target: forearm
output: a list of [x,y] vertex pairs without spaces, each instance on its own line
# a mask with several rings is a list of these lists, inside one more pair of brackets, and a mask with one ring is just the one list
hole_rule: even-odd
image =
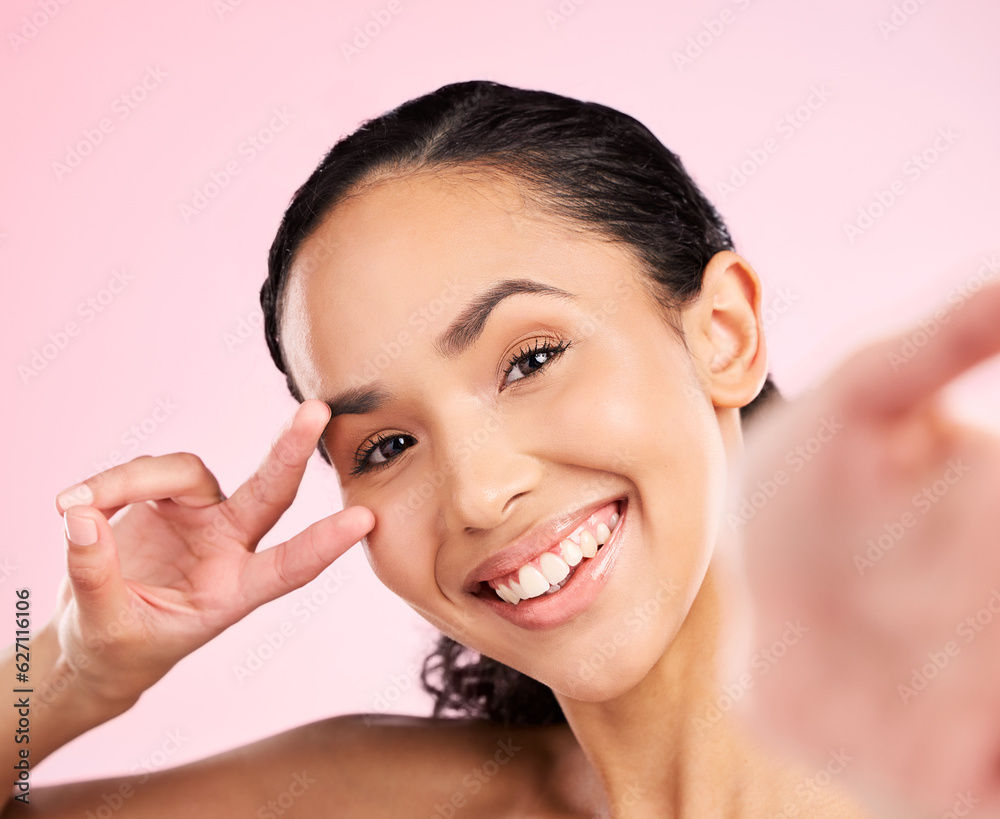
[[124,712],[131,703],[111,704],[87,694],[78,683],[80,658],[67,658],[61,650],[54,625],[50,622],[35,631],[30,626],[15,633],[16,642],[0,652],[0,691],[9,691],[10,705],[0,710],[0,765],[12,788],[3,794],[2,807],[14,800],[30,804],[31,772],[44,758],[76,737]]

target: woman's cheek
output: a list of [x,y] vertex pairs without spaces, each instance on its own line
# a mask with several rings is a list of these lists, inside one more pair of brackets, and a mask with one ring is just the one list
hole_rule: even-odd
[[406,505],[405,500],[395,494],[376,502],[371,493],[357,493],[352,495],[345,493],[344,500],[345,506],[359,504],[371,509],[375,516],[375,525],[364,540],[364,550],[370,566],[378,579],[391,591],[405,599],[411,599],[423,581],[422,576],[433,563],[432,558],[421,554],[421,549],[432,541],[429,535],[420,531],[422,518],[418,509],[412,509]]

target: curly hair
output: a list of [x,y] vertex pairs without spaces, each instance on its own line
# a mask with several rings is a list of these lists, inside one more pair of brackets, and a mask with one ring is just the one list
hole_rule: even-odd
[[[539,90],[521,89],[486,80],[450,83],[367,121],[334,144],[304,184],[295,193],[283,217],[268,255],[269,274],[260,291],[267,345],[294,398],[303,400],[284,362],[280,332],[283,287],[297,251],[339,203],[379,181],[422,171],[481,170],[501,173],[516,181],[523,192],[545,211],[582,230],[619,244],[634,255],[666,317],[698,297],[705,265],[718,252],[735,248],[722,218],[683,167],[681,161],[635,118],[609,107]],[[566,721],[553,692],[546,685],[442,635],[424,663],[421,683],[434,700],[433,716],[464,716],[513,725],[544,725]],[[781,399],[769,375],[761,391],[740,413],[744,422],[764,403]],[[321,456],[330,464],[326,449],[320,446]]]

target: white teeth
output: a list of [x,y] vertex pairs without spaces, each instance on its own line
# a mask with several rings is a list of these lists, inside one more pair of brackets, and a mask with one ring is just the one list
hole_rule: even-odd
[[545,552],[539,559],[539,567],[541,572],[547,581],[553,585],[557,585],[569,575],[570,569],[569,565],[557,555],[551,552]]
[[519,570],[518,579],[519,584],[524,592],[526,598],[531,598],[539,596],[548,590],[550,584],[541,571],[530,565],[525,565]]
[[581,562],[583,555],[578,545],[568,538],[561,542],[561,551],[563,560],[571,567],[577,565]]
[[503,584],[499,584],[495,590],[499,597],[507,602],[516,605],[519,601],[521,599]]
[[[607,523],[599,523],[593,527],[593,533],[584,526],[561,541],[558,552],[545,552],[537,560],[537,565],[528,564],[521,567],[514,578],[509,578],[503,583],[497,583],[496,592],[501,599],[514,605],[523,600],[554,593],[565,585],[573,567],[579,565],[583,559],[596,557],[599,546],[607,542],[620,520],[620,513],[614,512]],[[592,517],[587,525],[594,526]]]

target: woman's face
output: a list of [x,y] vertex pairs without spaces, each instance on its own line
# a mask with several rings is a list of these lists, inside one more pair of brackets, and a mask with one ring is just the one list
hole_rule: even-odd
[[[377,519],[363,546],[379,579],[442,632],[575,698],[597,701],[624,692],[644,676],[675,636],[700,586],[713,548],[727,468],[718,421],[688,353],[647,292],[638,264],[621,246],[566,227],[523,202],[514,183],[482,174],[418,174],[383,182],[341,204],[299,250],[287,285],[282,334],[286,361],[302,395],[332,403],[335,412],[323,439],[340,479],[344,505],[366,505]],[[525,599],[501,598],[488,582],[504,578],[505,592],[521,591]],[[615,531],[594,557],[589,535],[602,540],[601,523]],[[563,571],[572,571],[556,592],[530,595],[554,587]]]

